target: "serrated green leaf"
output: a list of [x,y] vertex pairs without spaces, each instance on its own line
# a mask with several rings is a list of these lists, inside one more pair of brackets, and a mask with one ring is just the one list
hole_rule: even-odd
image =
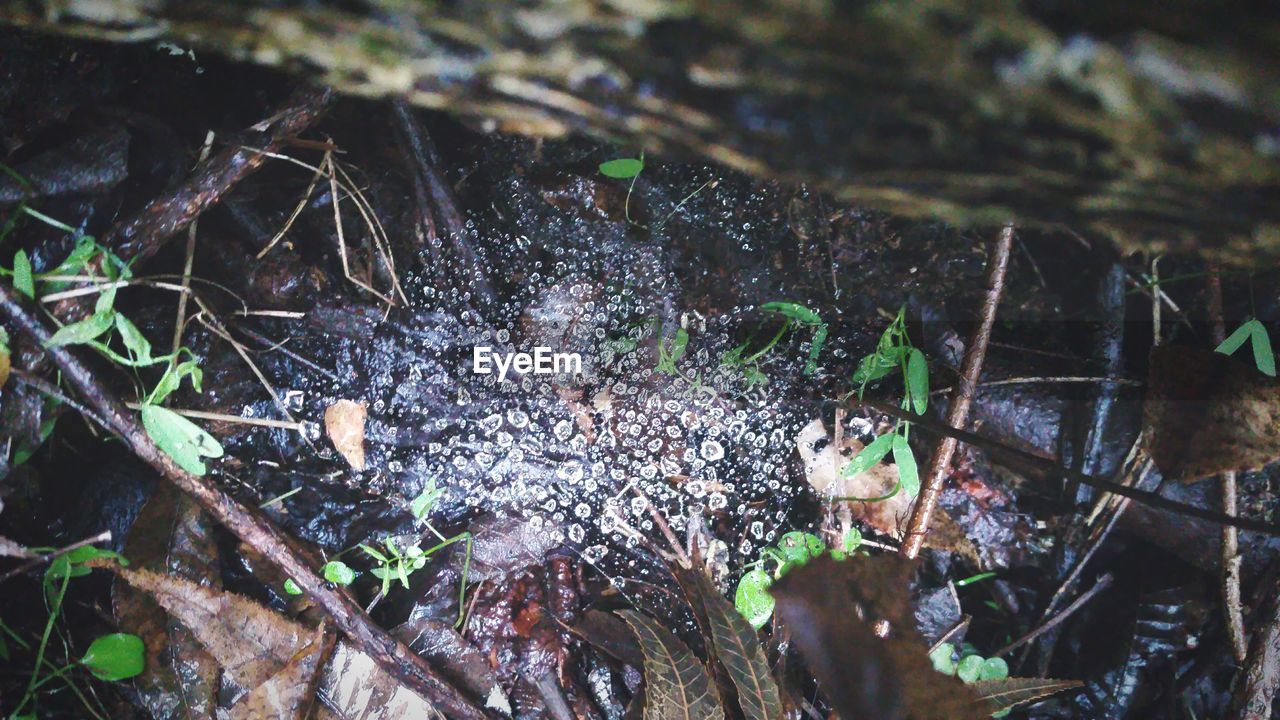
[[1036,701],[1062,691],[1082,686],[1081,682],[1075,681],[1044,678],[1014,678],[999,680],[978,680],[969,687],[978,695],[985,708],[994,714],[1006,711],[1017,706]]
[[144,645],[141,639],[135,635],[123,633],[115,633],[96,638],[80,661],[95,677],[105,681],[118,681],[137,676],[144,670]]
[[908,355],[906,375],[907,389],[912,407],[917,414],[923,414],[927,408],[929,392],[928,369],[927,362],[922,352],[913,348]]
[[112,328],[114,324],[114,311],[109,311],[105,313],[97,313],[85,319],[63,326],[57,330],[47,343],[48,346],[55,346],[81,344],[87,343],[97,338]]
[[890,452],[896,434],[891,432],[879,436],[865,447],[841,469],[841,474],[845,477],[852,477],[865,472],[880,462]]
[[717,590],[705,574],[689,570],[686,574],[704,610],[716,656],[736,688],[739,702],[745,720],[775,720],[785,716],[778,688],[754,628]]
[[645,694],[643,720],[724,720],[724,713],[716,689],[703,665],[684,643],[652,619],[633,611],[625,610],[617,613],[631,628],[638,640],[644,657]]
[[1245,322],[1240,326],[1229,336],[1215,348],[1215,352],[1227,355],[1232,355],[1251,337],[1255,326],[1261,324],[1255,319]]
[[329,561],[323,568],[322,575],[329,582],[344,586],[350,585],[356,579],[356,572],[351,568],[341,561]]
[[1271,377],[1276,377],[1275,357],[1266,327],[1259,321],[1254,320],[1255,324],[1251,332],[1252,347],[1256,365],[1259,371]]
[[20,249],[15,253],[13,275],[15,289],[30,299],[35,299],[35,287],[31,263],[26,252]]
[[207,471],[202,458],[215,458],[223,456],[223,449],[215,438],[189,420],[166,408],[154,405],[142,405],[141,412],[143,424],[150,438],[183,469],[196,475],[204,475]]
[[893,457],[904,492],[911,498],[919,493],[920,483],[917,464],[912,451],[905,437],[894,434],[892,442]]
[[635,177],[644,169],[644,164],[642,160],[637,158],[620,158],[604,162],[599,165],[599,169],[600,173],[608,177],[619,179],[630,179]]
[[745,573],[739,582],[735,591],[735,609],[757,630],[767,623],[772,614],[775,602],[767,590],[773,581],[769,574],[758,568]]

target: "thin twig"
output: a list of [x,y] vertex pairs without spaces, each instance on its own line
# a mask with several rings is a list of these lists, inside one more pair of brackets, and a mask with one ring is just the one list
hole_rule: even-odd
[[[1237,529],[1231,526],[1222,526],[1221,531],[1221,593],[1224,615],[1232,652],[1237,661],[1243,663],[1247,655],[1247,644],[1243,616],[1240,582],[1242,560],[1239,551]],[[1221,344],[1225,338],[1225,327],[1223,315],[1223,297],[1220,277],[1217,272],[1211,272],[1206,281],[1209,297],[1209,308],[1214,344]],[[1238,513],[1237,472],[1230,470],[1222,473],[1220,477],[1222,512],[1233,517]]]
[[67,347],[47,345],[52,333],[9,287],[0,286],[0,314],[11,322],[12,328],[28,335],[37,345],[44,346],[68,382],[138,457],[193,499],[215,519],[281,569],[333,619],[336,627],[346,634],[356,646],[397,679],[435,705],[445,716],[475,720],[486,718],[485,712],[475,705],[416,654],[377,625],[359,607],[347,592],[330,586],[319,576],[296,541],[276,528],[260,510],[246,506],[215,487],[213,483],[183,470],[155,444],[134,416],[99,383],[88,368]]
[[[243,417],[229,414],[195,410],[174,408],[166,408],[171,411],[184,417],[236,424],[249,425],[295,431],[301,433],[306,431],[305,423],[275,420],[264,418]],[[135,410],[140,410],[144,404],[133,402],[125,402],[126,407]]]
[[996,459],[1024,472],[1037,472],[1056,478],[1063,478],[1102,489],[1115,494],[1137,500],[1151,507],[1219,524],[1230,524],[1240,529],[1280,537],[1280,526],[1251,518],[1227,515],[1220,512],[1172,500],[1157,493],[1141,490],[1065,467],[1053,461],[1007,445],[975,433],[954,428],[926,416],[909,413],[893,404],[865,398],[862,405],[894,418],[911,422],[915,427],[980,448]]
[[95,544],[109,542],[112,538],[112,532],[104,531],[98,534],[49,553],[33,558],[0,576],[0,584],[25,573],[41,565],[52,561],[57,558],[80,548]]
[[[997,310],[1002,295],[1014,234],[1012,224],[1003,228],[988,254],[987,267],[987,287],[982,309],[980,323],[969,342],[962,364],[959,381],[952,395],[947,416],[947,424],[954,428],[963,428],[967,423],[970,408],[983,365]],[[914,559],[922,547],[957,445],[956,438],[948,436],[940,439],[933,455],[926,480],[922,487],[907,524],[900,551],[904,558]]]
[[1023,645],[1034,640],[1063,622],[1097,594],[1109,587],[1113,580],[1112,575],[1108,573],[1099,578],[1093,587],[1081,595],[1059,613],[1028,634],[998,650],[993,656],[1002,656]]

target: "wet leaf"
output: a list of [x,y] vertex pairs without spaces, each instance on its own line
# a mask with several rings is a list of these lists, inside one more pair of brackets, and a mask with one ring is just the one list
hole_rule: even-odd
[[626,623],[614,615],[597,610],[588,610],[571,629],[573,633],[600,650],[622,663],[638,668],[643,666],[644,657],[635,636]]
[[115,315],[115,326],[126,348],[131,354],[134,361],[140,364],[147,364],[153,361],[151,355],[152,349],[150,343],[132,321],[120,313]]
[[365,404],[343,399],[335,402],[326,409],[324,415],[324,422],[327,433],[335,447],[353,469],[361,472],[366,468],[365,447],[365,428],[367,412]]
[[908,356],[906,378],[910,401],[915,413],[922,414],[927,410],[929,392],[928,369],[927,362],[921,350],[912,348]]
[[144,646],[140,638],[132,634],[115,633],[96,638],[79,662],[84,666],[97,678],[107,681],[118,681],[137,676],[144,670]]
[[14,255],[13,283],[16,290],[30,299],[35,299],[35,288],[31,263],[26,252],[20,249]]
[[738,611],[754,628],[759,629],[767,623],[773,612],[775,601],[766,589],[772,584],[772,577],[764,570],[757,568],[745,573],[738,584],[735,593],[735,606]]
[[322,574],[325,579],[329,582],[344,586],[350,585],[356,579],[356,572],[344,563],[340,561],[330,561],[323,567]]
[[223,449],[214,437],[186,418],[164,407],[148,404],[142,406],[140,411],[143,425],[151,439],[183,469],[195,475],[203,475],[208,471],[201,458],[217,458],[223,456]]
[[894,435],[892,443],[893,454],[898,476],[906,496],[910,498],[918,494],[920,487],[918,469],[913,452],[906,438],[900,435]]
[[[148,595],[123,582],[115,582],[112,589],[112,603],[120,628],[140,636],[146,648],[146,670],[134,682],[143,705],[156,720],[191,720],[213,717],[220,671],[217,664],[186,627],[171,617]],[[125,538],[124,552],[132,559],[131,567],[160,572],[171,572],[209,587],[218,587],[221,580],[217,546],[210,519],[194,502],[168,484],[161,484],[143,506]]]
[[55,346],[81,344],[87,343],[97,338],[114,326],[114,311],[109,311],[104,313],[97,313],[85,319],[60,327],[46,343],[50,346]]
[[410,509],[413,516],[417,521],[424,521],[444,493],[443,488],[438,488],[434,479],[429,479],[423,490],[411,503]]
[[[927,655],[927,647],[915,631],[907,591],[912,565],[894,556],[854,557],[840,562],[824,556],[788,573],[771,590],[777,602],[777,613],[827,697],[843,718],[871,717],[880,720],[978,720],[989,715],[978,706],[979,700],[960,680],[935,672]],[[878,638],[871,626],[880,619],[890,623],[890,637]]]
[[1233,470],[1257,470],[1280,457],[1280,382],[1259,373],[1253,368],[1220,354],[1197,348],[1163,345],[1152,349],[1144,417],[1148,451],[1163,475],[1168,478],[1187,482]]
[[738,701],[746,720],[774,720],[785,716],[778,687],[770,672],[770,668],[754,628],[720,593],[703,573],[692,571],[685,574],[696,595],[696,601],[701,604],[710,632],[717,660],[723,665],[737,692]]
[[608,177],[619,179],[630,179],[635,177],[644,169],[644,164],[641,159],[633,158],[619,158],[604,162],[599,165],[599,169],[600,173]]
[[724,712],[714,686],[704,666],[685,644],[651,618],[634,611],[619,611],[619,615],[627,622],[638,639],[644,655],[644,670],[645,682],[643,720],[723,720]]
[[302,720],[309,714],[315,698],[320,665],[332,650],[335,635],[325,633],[325,628],[321,626],[310,643],[300,650],[278,671],[266,681],[239,699],[226,714],[227,720],[256,720],[262,718],[273,718],[281,720]]
[[879,436],[854,456],[841,470],[841,474],[845,477],[853,477],[866,472],[879,463],[890,451],[893,447],[896,434],[891,432]]
[[1008,678],[996,680],[979,680],[969,687],[972,691],[989,706],[990,712],[997,713],[1047,697],[1056,693],[1082,686],[1079,681],[1038,678]]

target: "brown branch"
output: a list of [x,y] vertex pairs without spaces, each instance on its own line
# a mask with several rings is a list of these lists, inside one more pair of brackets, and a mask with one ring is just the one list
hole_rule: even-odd
[[1267,614],[1257,619],[1262,628],[1257,630],[1248,654],[1243,674],[1238,680],[1227,717],[1231,720],[1269,720],[1272,716],[1272,705],[1280,680],[1280,585],[1276,586],[1267,609]]
[[[1004,285],[1014,234],[1013,225],[1006,225],[988,251],[986,286],[980,323],[970,340],[963,360],[959,379],[952,393],[946,423],[953,428],[963,428],[967,423],[969,412],[981,372]],[[903,557],[915,559],[922,547],[957,445],[957,439],[945,435],[939,442],[932,457],[928,474],[908,521],[900,552]]]
[[242,505],[205,479],[184,471],[152,441],[133,414],[106,391],[82,362],[65,347],[47,345],[52,333],[8,287],[0,286],[0,313],[47,351],[61,371],[64,378],[106,424],[141,459],[194,500],[214,518],[278,566],[333,619],[334,625],[348,636],[355,646],[372,657],[378,664],[449,717],[480,720],[487,715],[439,675],[422,658],[373,623],[349,595],[328,585],[317,573],[296,542],[273,525],[260,510]]
[[1067,479],[1104,490],[1113,494],[1137,500],[1149,506],[1223,525],[1232,525],[1240,529],[1280,537],[1280,526],[1246,517],[1230,516],[1220,512],[1172,500],[1161,495],[1083,473],[1060,465],[1053,461],[968,431],[953,428],[926,416],[912,414],[890,403],[867,399],[860,404],[892,417],[908,421],[915,427],[980,448],[993,458],[1023,472],[1039,472],[1051,477]]
[[[1220,553],[1222,570],[1220,591],[1223,603],[1223,611],[1232,651],[1237,662],[1244,663],[1247,651],[1240,587],[1242,563],[1238,545],[1238,534],[1236,528],[1226,525],[1221,528],[1221,544]],[[1213,267],[1207,281],[1209,300],[1209,311],[1215,345],[1221,344],[1225,338],[1222,286],[1217,267]],[[1222,513],[1233,516],[1238,514],[1237,489],[1237,474],[1233,469],[1222,473],[1220,478]]]

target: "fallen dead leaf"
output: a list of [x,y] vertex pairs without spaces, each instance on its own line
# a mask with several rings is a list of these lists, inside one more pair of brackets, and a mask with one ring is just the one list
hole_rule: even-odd
[[336,637],[322,625],[317,629],[315,637],[268,680],[240,698],[225,715],[226,720],[256,720],[264,718],[275,718],[279,720],[303,720],[308,716],[315,698],[320,665],[332,650]]
[[[854,500],[836,500],[840,498],[881,498],[894,490],[898,483],[897,470],[892,466],[882,463],[852,477],[845,477],[840,471],[864,446],[857,439],[845,436],[839,449],[821,420],[815,419],[797,433],[796,441],[807,481],[819,496],[830,501],[847,503],[854,519],[859,520],[882,533],[898,539],[902,537],[903,527],[910,514],[913,499],[900,492],[888,498],[871,502]],[[978,551],[958,525],[944,511],[935,512],[926,546],[957,552],[981,567]]]
[[1195,348],[1162,345],[1151,349],[1144,424],[1147,448],[1164,477],[1188,482],[1233,470],[1257,470],[1280,457],[1280,383],[1249,366],[1222,354]]
[[[315,630],[293,621],[245,597],[205,587],[179,577],[121,567],[109,562],[94,563],[111,569],[132,586],[150,594],[170,615],[182,622],[217,661],[233,684],[252,692],[284,670],[313,640]],[[321,720],[422,720],[440,717],[439,713],[425,700],[382,670],[371,657],[343,642],[338,642],[320,673],[315,694],[326,705],[314,714]]]
[[364,471],[366,464],[364,444],[367,410],[364,403],[343,399],[335,402],[325,410],[324,417],[326,432],[336,448],[353,468],[358,471]]

